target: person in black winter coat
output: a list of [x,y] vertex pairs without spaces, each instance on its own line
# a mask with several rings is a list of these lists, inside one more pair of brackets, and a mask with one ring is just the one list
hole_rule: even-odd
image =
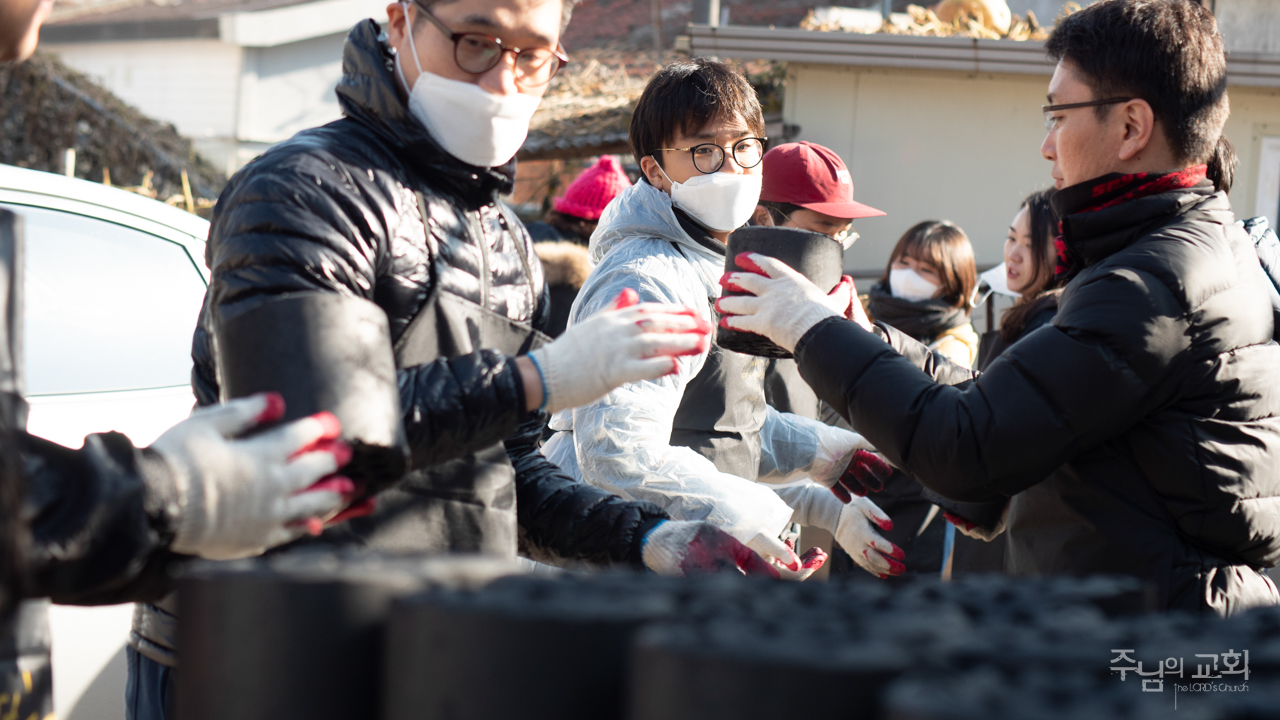
[[[999,328],[983,334],[979,348],[977,370],[984,371],[1014,343],[1040,327],[1050,324],[1057,312],[1060,289],[1056,287],[1054,242],[1058,229],[1058,220],[1051,203],[1053,190],[1044,190],[1032,194],[1026,198],[1011,224],[1004,248],[1006,287],[1020,296],[1015,305],[1003,314]],[[956,512],[946,512],[943,516],[967,530],[973,530],[974,522],[964,517],[978,517],[991,526],[985,530],[973,533],[982,537],[956,534],[951,545],[951,576],[987,572],[1003,572],[1006,536],[994,531],[1000,528],[1007,503],[1000,502],[986,509],[986,518],[972,507],[955,508]],[[943,507],[954,507],[944,502]]]
[[1146,578],[1162,608],[1226,615],[1280,600],[1265,570],[1280,562],[1280,346],[1272,341],[1273,321],[1265,280],[1249,235],[1236,223],[1229,200],[1205,175],[1228,113],[1224,48],[1213,15],[1199,4],[1172,0],[1104,0],[1059,21],[1046,47],[1058,64],[1050,84],[1043,155],[1053,163],[1054,205],[1061,220],[1058,276],[1066,282],[1054,321],[1022,338],[980,374],[951,365],[913,340],[881,325],[871,333],[823,304],[824,295],[782,264],[751,255],[768,276],[734,272],[728,279],[756,295],[721,300],[726,326],[760,333],[794,351],[803,377],[895,464],[944,497],[969,503],[1009,499],[1007,570],[1016,575],[1116,573]]
[[[410,474],[377,498],[377,511],[324,533],[317,541],[401,552],[472,552],[514,558],[518,548],[533,559],[650,569],[672,575],[697,568],[767,568],[733,539],[702,523],[675,523],[651,503],[629,502],[568,478],[538,451],[547,412],[583,403],[639,376],[658,377],[676,366],[672,354],[703,351],[708,329],[687,311],[659,304],[605,312],[594,330],[586,323],[543,345],[547,306],[543,275],[524,227],[497,198],[513,188],[515,154],[527,131],[528,119],[561,60],[556,41],[572,2],[496,0],[457,3],[421,1],[389,7],[386,31],[370,19],[352,28],[344,50],[343,78],[336,89],[345,118],[279,143],[232,178],[216,205],[206,254],[212,277],[194,341],[193,389],[202,405],[219,397],[218,371],[212,337],[221,319],[293,293],[317,292],[372,301],[386,313],[396,356],[404,427],[412,457]],[[173,608],[167,604],[142,606],[134,624],[134,646],[146,655],[136,675],[140,697],[161,697],[156,664],[172,665]],[[652,333],[666,323],[680,334]],[[165,708],[149,707],[148,716],[161,716]]]
[[[21,259],[24,241],[21,215],[0,209],[0,413],[0,698],[5,718],[53,717],[48,603],[97,605],[158,598],[173,589],[169,550],[218,558],[252,555],[302,534],[297,521],[331,516],[344,502],[336,490],[301,491],[342,465],[351,450],[335,439],[339,429],[333,419],[306,418],[241,440],[233,439],[263,423],[277,421],[285,409],[279,397],[254,396],[202,411],[165,432],[150,447],[140,448],[118,432],[87,435],[80,449],[68,448],[24,432],[28,408],[23,393],[21,306],[23,298]],[[23,61],[35,51],[40,27],[52,3],[29,0],[0,0],[0,62]],[[350,481],[335,476],[326,481],[331,487]]]

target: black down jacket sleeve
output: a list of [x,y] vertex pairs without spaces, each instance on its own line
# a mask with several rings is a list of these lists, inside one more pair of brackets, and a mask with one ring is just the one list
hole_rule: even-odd
[[504,443],[516,472],[517,507],[521,552],[533,559],[559,565],[564,561],[583,562],[601,566],[625,564],[642,569],[640,541],[655,525],[670,517],[653,503],[624,500],[603,490],[571,478],[542,455],[539,449],[545,417],[539,416],[521,426],[520,431]]
[[[1154,390],[1170,361],[1187,343],[1174,326],[1145,325],[1143,319],[1182,313],[1165,286],[1149,277],[1107,272],[1076,291],[1087,299],[1081,312],[1061,312],[1057,321],[1022,338],[984,372],[956,386],[939,383],[913,361],[854,323],[834,318],[819,323],[802,338],[795,351],[802,378],[895,465],[944,498],[966,502],[987,502],[1010,496],[1036,484],[1073,457],[1125,432],[1164,399]],[[1153,327],[1165,334],[1151,339]]]
[[[425,233],[414,195],[386,172],[354,173],[322,146],[309,146],[299,135],[283,150],[267,153],[238,174],[219,199],[207,248],[207,262],[213,274],[193,348],[193,386],[202,405],[217,401],[216,373],[211,336],[217,317],[280,295],[297,292],[334,292],[371,300],[384,307],[416,306],[430,289],[428,280],[417,278],[410,282],[384,265],[399,263],[426,265],[421,257],[397,257],[390,244],[396,234]],[[489,351],[434,361],[400,371],[399,381],[406,432],[412,446],[415,466],[443,462],[495,444],[512,433],[529,414],[523,407],[521,378],[511,358]],[[394,337],[400,316],[392,314]]]
[[[979,373],[954,363],[908,335],[882,323],[876,323],[876,333],[896,351],[936,382],[960,388],[967,387]],[[927,487],[922,487],[922,497],[945,510],[972,522],[986,531],[993,531],[998,528],[1009,499],[1003,496],[988,502],[959,502],[946,498]]]
[[172,540],[177,506],[172,476],[167,463],[151,450],[135,448],[125,436],[115,433],[88,435],[81,450],[73,450],[24,433],[19,439],[26,478],[24,513],[30,528],[27,596],[51,598],[55,603],[92,605],[155,600],[173,589],[166,567],[171,556],[164,550]]

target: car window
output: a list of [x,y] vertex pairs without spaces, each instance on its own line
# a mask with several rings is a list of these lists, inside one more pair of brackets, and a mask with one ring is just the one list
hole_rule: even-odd
[[203,299],[205,284],[182,246],[140,230],[76,214],[26,206],[3,206],[25,217],[25,246],[24,347],[27,395],[113,391],[176,386],[189,384],[191,339]]

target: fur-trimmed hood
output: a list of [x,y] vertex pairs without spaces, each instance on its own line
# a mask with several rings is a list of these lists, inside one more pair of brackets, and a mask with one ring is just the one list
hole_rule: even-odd
[[567,241],[534,243],[534,248],[543,265],[547,286],[569,286],[575,289],[581,289],[592,269],[587,246]]

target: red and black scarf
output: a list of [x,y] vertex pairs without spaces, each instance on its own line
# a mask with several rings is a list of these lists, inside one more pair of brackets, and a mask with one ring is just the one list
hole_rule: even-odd
[[[1174,172],[1161,174],[1151,173],[1122,174],[1112,173],[1091,181],[1060,190],[1054,200],[1055,207],[1059,208],[1059,217],[1102,210],[1141,198],[1175,190],[1190,188],[1205,180],[1208,166],[1202,164]],[[1062,220],[1059,224],[1059,235],[1054,241],[1058,259],[1054,277],[1061,279],[1071,276],[1079,269],[1063,238]]]

